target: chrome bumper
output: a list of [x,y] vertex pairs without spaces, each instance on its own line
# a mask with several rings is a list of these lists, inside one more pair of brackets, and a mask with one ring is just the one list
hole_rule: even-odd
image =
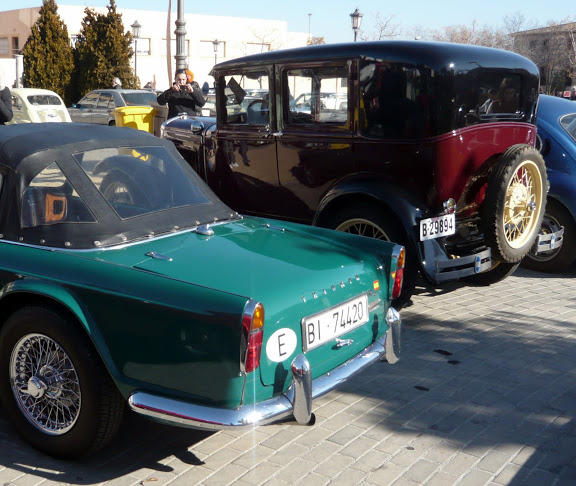
[[538,235],[531,250],[535,255],[542,253],[546,251],[556,250],[560,248],[563,243],[564,227],[556,232],[552,233],[542,234],[538,234]]
[[463,277],[486,271],[490,269],[492,265],[491,250],[489,248],[474,254],[456,258],[448,258],[444,249],[440,246],[436,240],[427,240],[422,242],[424,259],[423,264],[423,268],[428,278],[433,282],[438,284],[459,279]]
[[312,400],[328,392],[378,359],[385,359],[392,364],[398,362],[401,345],[401,319],[399,313],[393,308],[389,308],[386,318],[389,328],[384,336],[356,356],[332,371],[312,381],[310,364],[304,354],[300,354],[294,358],[291,366],[292,376],[292,384],[284,394],[256,404],[232,410],[192,404],[184,401],[163,397],[144,392],[136,392],[130,396],[128,402],[131,409],[135,412],[154,419],[186,427],[207,430],[219,430],[244,426],[264,425],[293,415],[299,424],[309,424],[312,419]]

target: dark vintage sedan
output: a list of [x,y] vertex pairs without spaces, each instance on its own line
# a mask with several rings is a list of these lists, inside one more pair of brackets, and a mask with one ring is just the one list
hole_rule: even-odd
[[55,456],[69,458],[87,454],[105,445],[117,431],[126,407],[145,416],[177,425],[210,430],[256,425],[293,417],[301,424],[313,423],[312,401],[380,358],[394,364],[399,358],[401,321],[391,302],[402,286],[404,248],[395,244],[307,226],[239,215],[219,200],[179,154],[172,143],[138,130],[71,123],[12,125],[0,131],[0,395],[8,416],[21,434],[38,449]]
[[83,97],[79,102],[68,108],[71,119],[75,122],[105,125],[116,125],[115,109],[119,107],[130,106],[151,106],[157,102],[157,96],[155,92],[150,90],[112,89],[98,89],[90,92]]
[[538,105],[538,145],[545,159],[550,187],[547,199],[547,205],[540,233],[540,240],[523,261],[523,266],[537,271],[554,272],[565,270],[576,261],[576,103],[567,99],[541,94]]
[[[280,218],[398,242],[407,248],[407,261],[403,294],[395,305],[403,305],[410,298],[418,270],[428,283],[439,286],[459,278],[474,284],[492,284],[514,271],[535,240],[544,213],[546,181],[545,163],[536,148],[536,110],[539,87],[539,69],[529,60],[511,52],[475,46],[414,41],[385,41],[315,46],[259,54],[220,63],[211,70],[216,82],[216,116],[212,118],[176,118],[165,122],[163,136],[175,142],[183,155],[224,201],[242,213]],[[240,103],[256,86],[269,94],[231,112],[225,102],[230,91]],[[496,89],[498,98],[488,107],[488,93]],[[306,106],[297,106],[301,99],[307,99]]]

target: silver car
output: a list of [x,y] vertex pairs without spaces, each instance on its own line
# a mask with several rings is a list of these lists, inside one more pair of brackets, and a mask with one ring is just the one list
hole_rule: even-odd
[[98,89],[90,92],[82,98],[79,102],[68,108],[71,118],[73,122],[91,123],[112,126],[116,124],[114,111],[117,107],[130,106],[151,106],[158,101],[155,91],[145,90],[115,89]]

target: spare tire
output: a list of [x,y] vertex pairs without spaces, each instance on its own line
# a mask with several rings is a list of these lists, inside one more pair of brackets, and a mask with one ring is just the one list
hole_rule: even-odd
[[513,146],[502,155],[491,174],[486,190],[485,198],[481,212],[483,229],[486,243],[492,250],[492,259],[498,262],[517,263],[528,253],[539,231],[544,213],[546,201],[547,178],[544,160],[541,155],[534,147],[522,144]]

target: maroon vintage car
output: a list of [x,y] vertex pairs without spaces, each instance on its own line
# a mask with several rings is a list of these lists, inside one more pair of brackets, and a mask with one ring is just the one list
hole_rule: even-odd
[[546,196],[547,179],[543,159],[535,148],[539,71],[531,61],[511,52],[482,47],[441,43],[383,41],[317,46],[263,53],[218,64],[212,71],[216,87],[216,117],[175,118],[164,123],[162,136],[172,140],[187,159],[223,200],[239,212],[280,218],[395,241],[407,246],[408,257],[403,294],[396,306],[409,300],[418,270],[427,281],[435,285],[457,279],[487,285],[509,276],[532,246],[541,223]]

